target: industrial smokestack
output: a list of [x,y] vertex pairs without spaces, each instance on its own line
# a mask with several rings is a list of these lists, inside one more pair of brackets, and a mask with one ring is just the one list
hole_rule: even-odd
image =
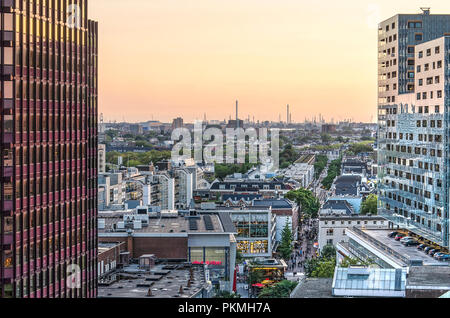
[[290,110],[289,109],[290,107],[288,103],[287,108],[287,124],[291,123],[290,122]]
[[238,106],[239,108],[238,101],[239,100],[236,100],[236,128],[239,128],[238,112]]

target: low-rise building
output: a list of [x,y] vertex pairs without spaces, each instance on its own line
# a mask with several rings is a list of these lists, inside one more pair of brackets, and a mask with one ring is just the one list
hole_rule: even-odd
[[346,243],[349,241],[348,230],[354,227],[364,227],[368,229],[388,229],[388,222],[382,218],[377,216],[350,214],[352,215],[320,215],[319,222],[319,232],[318,237],[319,245],[319,249],[322,250],[324,246],[329,245],[335,246],[339,243]]
[[161,211],[157,208],[143,206],[131,211],[122,211],[100,212],[98,218],[98,239],[100,243],[119,242],[124,242],[127,250],[130,254],[130,258],[137,259],[143,255],[152,254],[160,260],[183,261],[195,264],[208,264],[213,284],[226,286],[230,290],[230,279],[234,273],[236,249],[235,229],[228,213],[205,213],[195,216],[195,212],[169,211]]

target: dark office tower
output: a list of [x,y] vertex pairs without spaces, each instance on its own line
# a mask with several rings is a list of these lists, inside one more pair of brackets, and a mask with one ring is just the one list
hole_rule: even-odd
[[1,29],[0,33],[1,85],[0,139],[1,143],[0,172],[1,181],[0,198],[0,297],[34,298],[53,297],[61,298],[96,297],[97,291],[97,230],[96,226],[97,204],[97,23],[87,19],[87,0],[1,0]]

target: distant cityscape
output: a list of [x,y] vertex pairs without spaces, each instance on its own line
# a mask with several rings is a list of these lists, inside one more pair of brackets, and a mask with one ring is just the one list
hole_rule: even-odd
[[[426,7],[418,14],[398,14],[380,23],[378,30],[378,123],[325,120],[323,113],[298,123],[292,120],[293,105],[288,105],[278,121],[255,121],[254,117],[241,118],[240,113],[246,107],[237,101],[230,101],[230,111],[235,113],[226,120],[206,119],[188,124],[181,116],[167,122],[151,120],[138,123],[106,122],[98,110],[98,24],[84,14],[73,28],[50,0],[42,0],[35,6],[27,6],[25,1],[2,1],[1,24],[1,136],[2,142],[0,203],[0,298],[259,298],[450,298],[449,166],[450,46],[450,15],[435,15]],[[213,161],[194,157],[197,127],[223,134],[228,130],[243,132],[245,147],[232,154],[246,158],[245,163]],[[194,136],[186,157],[174,157],[175,133],[179,129],[185,129]],[[273,157],[263,160],[260,151],[275,140],[279,148],[276,165]],[[226,144],[213,144],[211,153],[222,155],[222,149],[240,144],[237,137]],[[23,18],[33,20],[47,32],[34,34],[31,26],[16,22]],[[251,130],[260,138],[265,128],[271,140],[246,140],[245,133]],[[18,58],[32,49],[39,57],[38,61]],[[260,152],[254,163],[249,160],[251,145]],[[213,141],[201,134],[202,152]],[[20,33],[35,36],[26,47]],[[51,37],[52,26],[61,36]],[[56,56],[66,59],[67,63],[57,62]],[[82,13],[87,4],[80,1]]]

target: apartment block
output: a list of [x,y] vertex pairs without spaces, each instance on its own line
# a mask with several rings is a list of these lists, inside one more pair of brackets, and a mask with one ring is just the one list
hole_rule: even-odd
[[438,245],[449,248],[449,185],[448,174],[449,146],[448,121],[450,101],[449,94],[450,15],[431,15],[429,9],[423,9],[423,13],[416,15],[398,15],[381,23],[379,30],[379,55],[378,158],[379,195],[380,201],[379,214],[389,220],[391,227],[399,227],[407,229]]

